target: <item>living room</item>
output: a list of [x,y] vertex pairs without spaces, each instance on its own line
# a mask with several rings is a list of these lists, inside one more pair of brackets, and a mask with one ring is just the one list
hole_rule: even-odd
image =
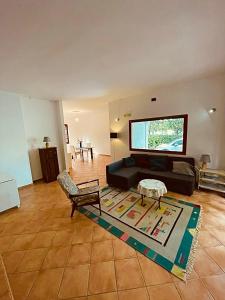
[[31,300],[45,299],[84,300],[125,300],[129,299],[154,300],[224,299],[225,273],[225,138],[225,48],[224,35],[225,3],[221,1],[129,1],[49,1],[38,2],[12,0],[0,2],[1,13],[0,86],[0,212],[0,299]]

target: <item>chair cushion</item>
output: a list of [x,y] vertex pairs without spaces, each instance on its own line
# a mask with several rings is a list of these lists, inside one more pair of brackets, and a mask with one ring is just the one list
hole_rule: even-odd
[[94,186],[82,188],[79,189],[79,195],[85,195],[91,193],[97,193],[100,189],[101,188],[97,185]]
[[72,197],[71,201],[72,200],[79,206],[91,204],[91,203],[100,201],[98,194],[92,194],[88,195],[83,195],[75,197]]
[[70,195],[77,195],[79,190],[78,189],[78,188],[71,178],[66,170],[63,171],[63,172],[58,175],[57,179],[62,188]]

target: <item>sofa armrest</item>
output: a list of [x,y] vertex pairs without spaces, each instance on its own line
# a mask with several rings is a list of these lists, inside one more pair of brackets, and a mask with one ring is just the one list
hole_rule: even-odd
[[120,161],[117,161],[111,164],[106,166],[106,169],[107,173],[111,173],[118,170],[123,167],[123,160],[118,160]]

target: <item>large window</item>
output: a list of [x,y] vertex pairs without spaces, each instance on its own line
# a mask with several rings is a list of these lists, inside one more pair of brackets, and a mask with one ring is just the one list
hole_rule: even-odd
[[186,154],[187,127],[188,115],[179,115],[177,116],[171,116],[165,117],[144,119],[134,120],[130,120],[129,126],[130,130],[130,150],[135,151],[146,151],[167,153]]

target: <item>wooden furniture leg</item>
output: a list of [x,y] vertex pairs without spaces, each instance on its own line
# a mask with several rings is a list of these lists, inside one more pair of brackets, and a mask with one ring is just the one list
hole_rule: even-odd
[[158,200],[159,202],[159,209],[161,209],[160,203],[161,197],[161,195]]
[[90,148],[91,158],[93,161],[93,148]]
[[76,208],[76,205],[73,201],[72,205],[71,218],[73,217],[74,212]]

